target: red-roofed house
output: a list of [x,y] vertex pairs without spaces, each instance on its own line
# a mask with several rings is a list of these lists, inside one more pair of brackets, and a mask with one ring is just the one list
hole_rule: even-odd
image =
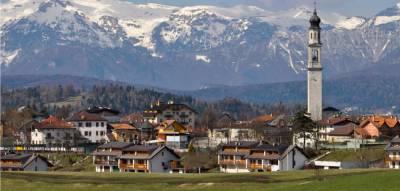
[[57,118],[53,116],[48,117],[48,118],[33,126],[31,133],[31,144],[36,145],[44,145],[42,144],[49,145],[75,145],[78,140],[80,136],[78,131],[70,124],[63,120]]

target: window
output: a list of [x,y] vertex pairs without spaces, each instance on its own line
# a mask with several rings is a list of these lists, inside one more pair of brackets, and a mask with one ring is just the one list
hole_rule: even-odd
[[46,138],[51,138],[51,133],[47,133]]
[[100,135],[103,136],[104,135],[104,131],[100,131]]
[[91,122],[86,122],[85,125],[87,127],[91,127]]
[[97,132],[96,130],[96,136],[100,135],[99,134],[98,130]]
[[80,121],[78,124],[78,127],[82,127],[82,123]]
[[99,122],[96,122],[96,127],[99,127]]
[[89,132],[87,131],[85,131],[84,134],[85,136],[89,136]]
[[92,134],[90,130],[89,132],[89,136],[92,136]]
[[101,127],[105,126],[104,125],[104,122],[101,122]]
[[164,156],[164,152],[161,152],[161,155]]

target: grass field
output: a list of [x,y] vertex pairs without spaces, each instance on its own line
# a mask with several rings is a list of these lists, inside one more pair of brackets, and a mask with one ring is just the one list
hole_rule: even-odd
[[319,160],[334,161],[347,161],[354,162],[366,160],[369,161],[373,161],[381,159],[385,156],[385,152],[383,146],[382,148],[364,149],[359,149],[355,151],[353,150],[340,150],[332,151],[331,153],[324,157]]
[[[106,191],[119,191],[123,190],[136,191],[155,191],[190,190],[213,191],[227,190],[232,191],[246,190],[253,191],[265,191],[274,190],[281,191],[285,190],[296,191],[312,191],[310,190],[327,191],[395,191],[399,190],[398,184],[400,177],[400,171],[388,170],[375,170],[338,170],[320,171],[317,173],[313,170],[291,172],[269,173],[231,174],[212,173],[210,174],[146,174],[124,173],[103,174],[95,173],[49,172],[45,173],[13,172],[3,172],[1,175],[1,191],[49,191],[53,190],[60,191],[89,191],[93,190]],[[318,178],[316,178],[316,174],[319,174]]]

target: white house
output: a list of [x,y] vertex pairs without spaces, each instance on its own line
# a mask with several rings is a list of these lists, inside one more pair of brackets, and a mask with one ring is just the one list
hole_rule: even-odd
[[293,145],[287,146],[282,145],[276,146],[268,144],[255,142],[232,142],[222,146],[222,148],[218,154],[218,163],[220,166],[220,171],[230,173],[252,172],[267,171],[271,172],[278,171],[284,171],[297,170],[303,168],[305,164],[306,160],[308,160],[307,156],[303,153],[301,149]]
[[107,134],[107,120],[97,114],[86,112],[88,111],[81,111],[76,113],[71,117],[70,117],[68,121],[80,132],[82,137],[86,138],[88,143],[95,143],[108,142],[109,140],[106,134]]
[[31,145],[56,145],[63,146],[68,145],[70,146],[75,145],[79,138],[79,133],[76,128],[75,128],[70,124],[51,115],[50,117],[32,126],[31,135]]
[[166,146],[144,145],[134,145],[129,147],[122,149],[122,154],[119,158],[119,168],[121,172],[155,172],[159,173],[164,172],[172,172],[178,170],[179,164],[180,156],[175,153],[174,151]]

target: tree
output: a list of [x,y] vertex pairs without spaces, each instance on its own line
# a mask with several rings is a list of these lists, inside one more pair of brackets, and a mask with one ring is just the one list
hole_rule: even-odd
[[316,124],[310,117],[309,118],[305,109],[302,109],[302,110],[296,113],[294,118],[293,121],[293,130],[295,134],[302,134],[303,138],[303,150],[305,150],[306,140],[307,135],[313,135],[315,132]]

